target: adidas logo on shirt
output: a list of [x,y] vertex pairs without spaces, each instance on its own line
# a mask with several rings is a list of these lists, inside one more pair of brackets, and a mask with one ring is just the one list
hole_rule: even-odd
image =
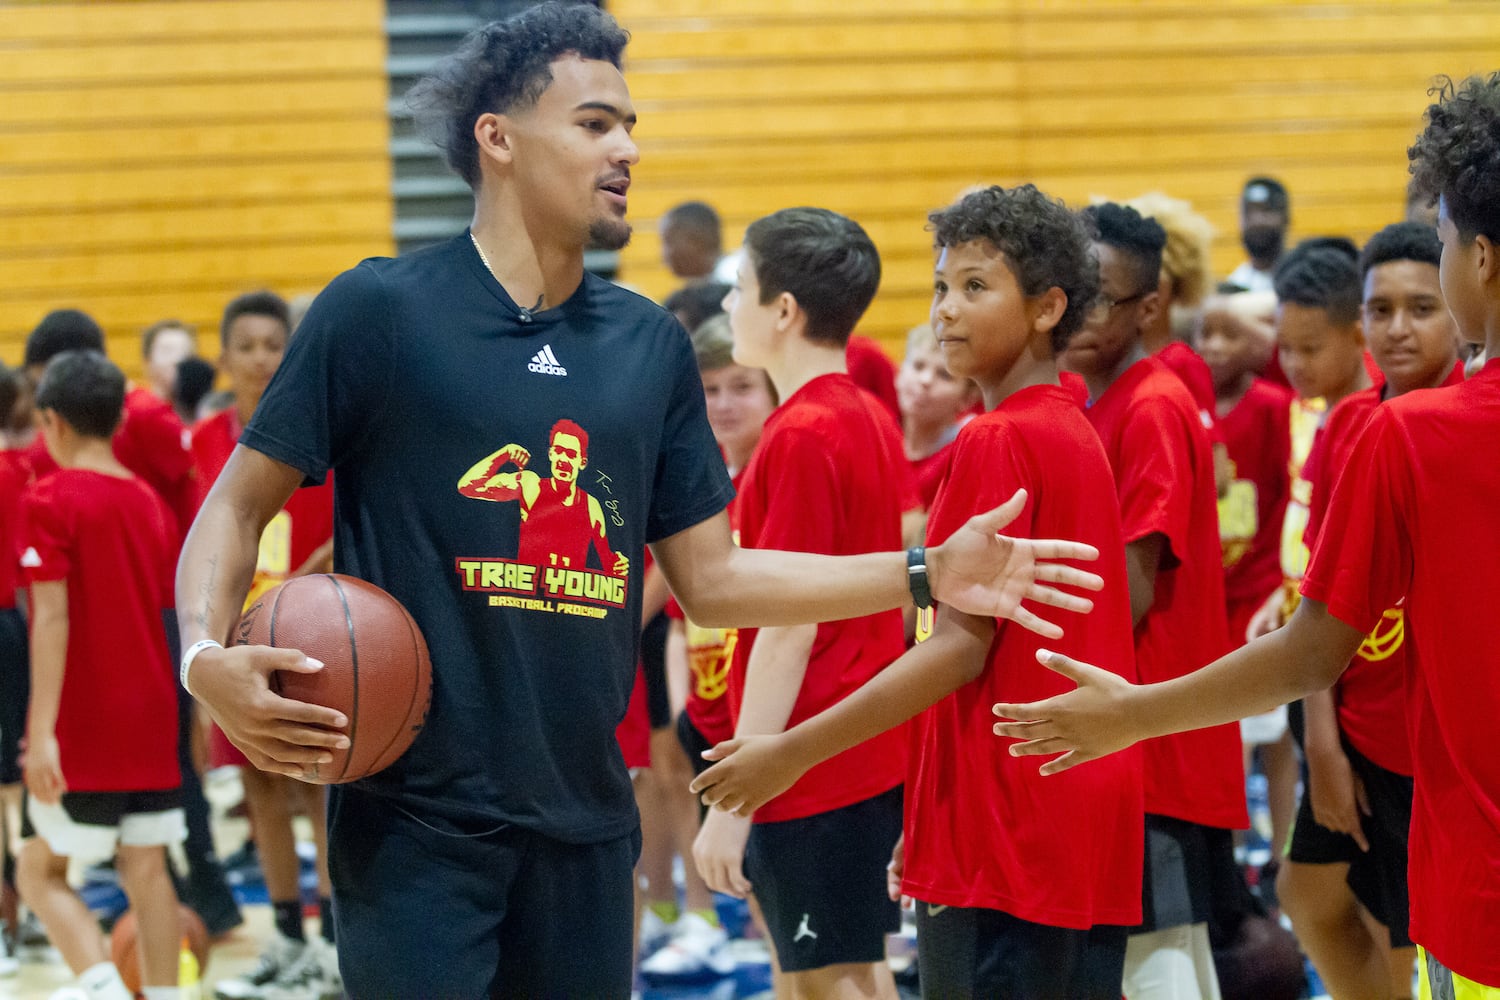
[[527,367],[529,371],[536,373],[560,376],[568,375],[566,368],[561,365],[549,345],[545,345],[531,360]]

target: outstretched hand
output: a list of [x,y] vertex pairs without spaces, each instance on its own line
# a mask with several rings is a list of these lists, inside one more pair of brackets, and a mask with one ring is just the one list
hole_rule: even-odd
[[1022,741],[1009,746],[1011,756],[1053,756],[1039,769],[1042,775],[1054,774],[1121,750],[1147,735],[1133,720],[1130,700],[1137,687],[1114,673],[1041,649],[1036,657],[1043,665],[1078,683],[1078,689],[1040,701],[1022,704],[1002,703],[994,705],[993,714],[1009,721],[994,724],[994,734]]
[[1062,637],[1063,628],[1022,606],[1023,601],[1080,613],[1092,611],[1093,603],[1089,598],[1059,590],[1053,584],[1094,591],[1103,589],[1101,576],[1055,560],[1095,561],[1099,551],[1091,545],[1065,540],[1012,538],[998,533],[1021,513],[1027,498],[1025,490],[1018,490],[1005,504],[973,517],[941,545],[928,549],[928,563],[935,600],[975,617],[1005,618],[1049,639]]
[[806,769],[785,752],[782,737],[775,735],[751,735],[722,742],[703,753],[704,759],[718,762],[695,778],[689,789],[699,795],[704,805],[746,817],[792,786]]

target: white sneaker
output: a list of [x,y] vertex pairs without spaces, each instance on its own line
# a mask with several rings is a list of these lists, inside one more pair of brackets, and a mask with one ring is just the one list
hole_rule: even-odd
[[339,1000],[343,994],[342,982],[338,969],[336,950],[320,937],[309,942],[297,961],[264,989],[262,1000]]
[[307,943],[288,938],[273,930],[273,936],[262,952],[255,967],[240,976],[219,982],[214,989],[215,1000],[262,1000],[266,990],[275,980],[298,962],[307,948]]
[[649,956],[666,944],[670,937],[672,926],[664,921],[648,906],[641,915],[638,939],[638,953],[642,956]]
[[699,914],[690,912],[683,915],[673,926],[669,942],[640,964],[642,976],[649,982],[685,982],[718,979],[733,973],[737,964],[729,952],[727,934],[722,928],[714,926]]

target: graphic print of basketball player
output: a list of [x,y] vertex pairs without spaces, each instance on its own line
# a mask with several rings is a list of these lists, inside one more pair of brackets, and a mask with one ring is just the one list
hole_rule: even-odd
[[552,427],[549,438],[550,479],[529,470],[530,452],[519,444],[509,444],[476,463],[459,482],[459,493],[470,498],[494,502],[520,501],[522,517],[518,561],[541,567],[585,569],[590,546],[595,550],[601,570],[615,576],[628,576],[629,557],[608,547],[606,514],[599,500],[582,489],[577,479],[587,466],[588,433],[573,420],[561,419]]

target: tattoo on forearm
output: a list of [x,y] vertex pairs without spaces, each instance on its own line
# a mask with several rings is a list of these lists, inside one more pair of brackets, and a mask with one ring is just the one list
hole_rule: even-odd
[[214,614],[213,599],[213,593],[217,576],[219,560],[216,554],[207,560],[207,574],[199,588],[200,604],[195,614],[195,620],[200,629],[206,632],[210,629],[210,620]]

